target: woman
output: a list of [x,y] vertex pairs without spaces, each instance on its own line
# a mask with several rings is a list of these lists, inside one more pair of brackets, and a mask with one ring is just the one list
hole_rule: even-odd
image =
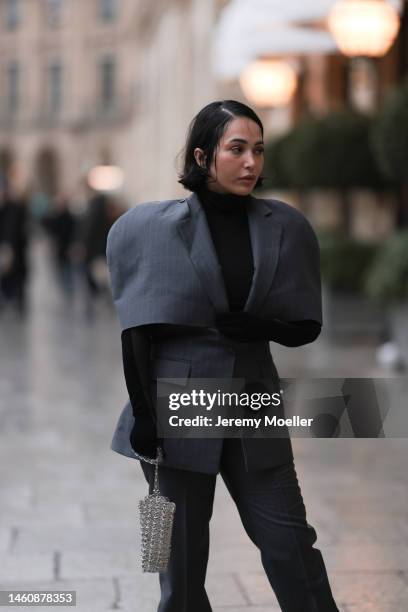
[[[169,569],[160,575],[161,597],[158,612],[212,612],[204,586],[209,548],[209,529],[217,472],[221,475],[239,511],[244,528],[260,552],[265,571],[283,612],[336,612],[321,552],[313,547],[317,533],[308,525],[294,466],[290,438],[157,439],[154,382],[158,377],[172,377],[182,390],[189,378],[242,378],[249,382],[262,378],[280,382],[269,349],[269,340],[293,347],[313,341],[321,331],[321,308],[319,252],[314,232],[302,214],[283,202],[254,198],[250,193],[261,183],[264,157],[262,122],[248,106],[231,100],[210,103],[193,118],[188,134],[180,183],[193,193],[186,199],[140,204],[117,220],[109,235],[107,251],[114,299],[121,325],[125,377],[130,399],[120,415],[111,449],[134,458],[134,452],[153,458],[160,443],[165,457],[160,469],[160,491],[177,504]],[[151,483],[153,465],[140,463],[147,481]]]

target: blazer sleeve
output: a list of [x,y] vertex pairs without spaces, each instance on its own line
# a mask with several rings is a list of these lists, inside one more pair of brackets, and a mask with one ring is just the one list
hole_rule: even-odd
[[108,234],[106,251],[112,296],[122,331],[129,328],[154,324],[189,325],[205,325],[212,320],[212,306],[202,299],[199,280],[195,276],[186,249],[173,225],[169,220],[172,214],[166,210],[174,208],[174,202],[170,201],[142,203],[129,210],[116,221]]
[[147,267],[146,246],[151,242],[155,242],[154,224],[152,220],[152,215],[148,208],[149,202],[132,208],[120,217],[113,225],[108,233],[106,254],[112,295],[122,331],[131,328],[158,322],[154,308],[154,301],[150,297],[149,279],[146,274]]
[[280,207],[275,210],[283,228],[278,265],[268,298],[264,304],[265,312],[258,313],[268,318],[273,311],[273,317],[288,322],[293,321],[310,320],[315,321],[322,325],[322,306],[319,244],[315,233],[310,223],[302,213],[286,204],[275,201]]
[[150,355],[151,341],[149,331],[144,327],[137,327],[124,330],[121,335],[123,366],[125,379],[134,417],[136,417],[138,413],[145,412],[153,414],[154,410],[150,395]]

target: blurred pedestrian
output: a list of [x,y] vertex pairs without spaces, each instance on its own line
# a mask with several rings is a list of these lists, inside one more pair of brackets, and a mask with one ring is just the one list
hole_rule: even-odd
[[75,215],[71,209],[69,200],[66,196],[62,194],[55,198],[51,211],[46,214],[42,220],[43,225],[51,239],[54,253],[58,282],[64,293],[68,298],[72,297],[73,291],[73,265],[71,251],[75,238],[77,227],[77,220]]
[[92,316],[95,299],[101,296],[107,296],[110,303],[109,281],[106,260],[106,248],[107,236],[111,226],[120,215],[122,211],[114,197],[103,193],[97,193],[89,200],[87,210],[82,221],[82,225],[79,231],[79,238],[82,248],[82,254],[86,288],[87,310],[88,314]]
[[8,188],[4,188],[0,194],[0,304],[10,303],[15,305],[20,314],[24,314],[27,306],[26,291],[28,272],[27,252],[29,235],[27,200],[23,194],[15,194]]

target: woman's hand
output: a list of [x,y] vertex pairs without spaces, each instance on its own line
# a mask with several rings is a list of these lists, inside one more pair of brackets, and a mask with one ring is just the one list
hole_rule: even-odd
[[216,316],[216,326],[222,334],[238,342],[251,342],[263,340],[273,341],[288,347],[294,347],[303,345],[314,341],[319,335],[321,330],[321,326],[319,322],[312,320],[290,321],[283,321],[278,319],[264,320],[259,317],[243,311],[234,311],[220,314]]
[[130,434],[130,442],[134,451],[140,455],[155,459],[157,454],[157,446],[162,446],[163,439],[157,437],[156,424],[148,408],[143,410],[139,411],[138,410],[135,416],[135,422]]
[[247,312],[241,311],[235,311],[219,314],[216,318],[216,326],[222,334],[238,342],[249,342],[264,339],[268,334],[265,325],[267,322]]

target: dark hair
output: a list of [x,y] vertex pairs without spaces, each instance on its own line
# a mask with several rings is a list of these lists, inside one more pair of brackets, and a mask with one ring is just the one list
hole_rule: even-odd
[[[183,155],[183,165],[178,182],[191,191],[197,191],[205,186],[210,175],[210,170],[215,150],[229,123],[236,117],[246,117],[257,123],[263,136],[263,124],[255,112],[245,104],[234,100],[223,100],[210,103],[200,110],[190,123],[185,146],[180,154]],[[195,147],[201,148],[205,154],[204,167],[198,164],[194,156]],[[265,177],[260,176],[255,184],[255,188],[262,186],[263,181]]]

